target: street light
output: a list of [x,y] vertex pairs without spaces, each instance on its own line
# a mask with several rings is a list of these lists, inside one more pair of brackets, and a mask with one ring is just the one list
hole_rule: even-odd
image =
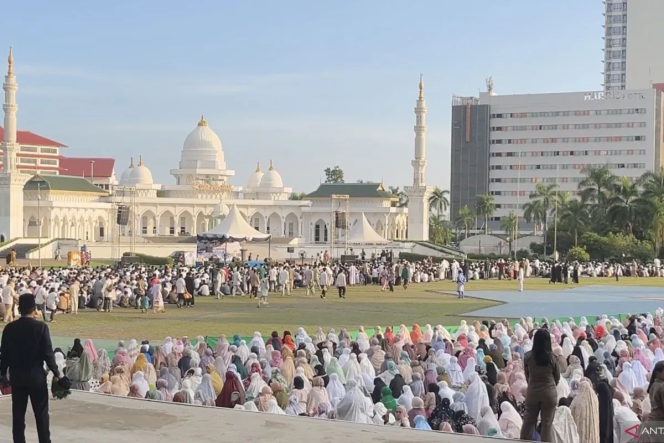
[[41,228],[40,204],[41,198],[40,192],[41,186],[41,182],[37,182],[37,211],[38,240],[38,253],[39,267],[41,270],[42,264],[41,238],[42,233]]

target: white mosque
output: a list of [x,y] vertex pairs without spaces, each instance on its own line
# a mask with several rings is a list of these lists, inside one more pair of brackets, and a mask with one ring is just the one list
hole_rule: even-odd
[[[55,158],[62,158],[53,143],[46,149],[37,141],[22,142],[16,123],[17,106],[13,56],[10,50],[7,73],[3,87],[5,92],[2,169],[0,176],[0,242],[30,242],[39,237],[41,243],[86,245],[97,258],[117,256],[130,236],[136,249],[149,253],[182,250],[187,239],[214,229],[234,207],[246,222],[257,231],[270,235],[275,243],[286,245],[324,250],[332,241],[343,239],[345,232],[333,234],[335,211],[345,212],[350,232],[357,225],[363,233],[370,227],[372,232],[367,234],[366,243],[403,245],[406,240],[428,240],[428,196],[431,190],[425,183],[425,115],[426,111],[421,78],[416,108],[414,176],[413,185],[406,188],[409,198],[409,208],[397,207],[398,198],[387,191],[381,183],[322,184],[302,200],[289,200],[292,189],[285,186],[276,164],[271,161],[257,165],[246,186],[234,186],[231,182],[235,172],[227,168],[221,140],[203,116],[184,140],[179,165],[170,171],[174,184],[155,184],[148,164],[141,158],[128,160],[126,169],[104,189],[88,178],[67,176],[63,171],[28,171],[21,168],[32,153],[47,153]],[[118,208],[128,209],[129,221],[125,226],[118,226]],[[347,196],[342,202],[339,195]]]

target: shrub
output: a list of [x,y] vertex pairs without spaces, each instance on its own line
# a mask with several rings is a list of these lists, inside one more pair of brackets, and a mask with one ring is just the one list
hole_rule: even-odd
[[568,253],[567,256],[568,261],[586,262],[590,260],[590,254],[582,247],[577,246],[571,248]]

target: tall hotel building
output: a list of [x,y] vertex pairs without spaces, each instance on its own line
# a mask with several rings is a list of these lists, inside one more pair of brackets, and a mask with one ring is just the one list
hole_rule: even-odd
[[[500,219],[512,212],[522,217],[523,207],[538,183],[550,184],[558,183],[560,190],[576,195],[579,183],[584,177],[581,171],[590,166],[608,164],[616,175],[637,178],[646,171],[659,168],[662,164],[662,91],[652,89],[624,90],[608,92],[583,92],[495,96],[492,92],[480,93],[479,97],[453,97],[452,113],[451,156],[451,219],[455,220],[460,209],[467,205],[474,212],[477,195],[489,194],[494,197],[495,209],[489,228],[500,231]],[[529,227],[521,222],[522,229]]]
[[664,28],[660,20],[664,15],[664,0],[604,0],[604,55],[603,84],[605,91],[609,91],[637,89],[645,89],[664,82],[664,59],[661,48],[664,43]]

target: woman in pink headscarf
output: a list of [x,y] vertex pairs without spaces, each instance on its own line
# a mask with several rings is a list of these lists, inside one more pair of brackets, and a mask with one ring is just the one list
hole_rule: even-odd
[[517,402],[522,403],[525,401],[524,392],[528,385],[526,379],[524,372],[514,372],[515,377],[514,382],[510,384],[512,394]]
[[643,352],[641,348],[636,348],[634,351],[633,361],[638,361],[642,364],[646,371],[650,371],[651,367],[651,363],[650,361]]
[[461,367],[461,368],[465,370],[468,360],[475,357],[474,353],[472,349],[468,347],[465,347],[463,351],[458,357],[458,362]]
[[97,351],[94,346],[93,342],[91,339],[87,339],[84,344],[84,350],[88,355],[90,362],[90,363],[94,363],[98,356]]

